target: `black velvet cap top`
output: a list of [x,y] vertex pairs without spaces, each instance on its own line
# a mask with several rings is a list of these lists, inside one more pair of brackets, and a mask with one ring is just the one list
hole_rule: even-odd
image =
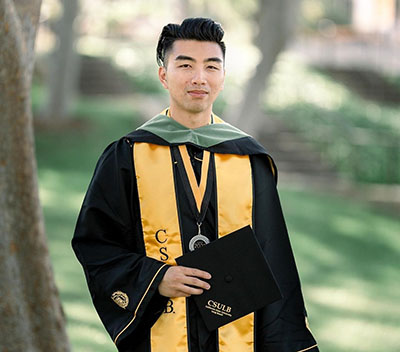
[[200,295],[191,296],[195,301],[207,328],[211,331],[232,321],[242,317],[282,298],[281,292],[250,226],[246,226],[192,252],[187,253],[175,259],[178,265],[195,268],[209,272],[213,277],[208,281],[211,286],[210,290],[204,292]]

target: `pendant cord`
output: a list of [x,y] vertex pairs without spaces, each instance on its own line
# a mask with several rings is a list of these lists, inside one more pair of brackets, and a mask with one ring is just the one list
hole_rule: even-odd
[[181,144],[178,148],[182,158],[184,167],[189,181],[192,192],[196,201],[197,208],[200,213],[201,209],[201,205],[204,198],[205,191],[206,187],[206,183],[208,176],[208,172],[210,156],[210,151],[203,151],[203,159],[201,167],[200,183],[198,184],[191,162],[189,154],[186,146]]
[[[189,207],[194,216],[197,225],[200,229],[208,209],[211,198],[213,181],[214,167],[214,154],[207,152],[208,155],[207,160],[204,153],[203,164],[207,161],[207,165],[202,165],[202,171],[200,184],[204,183],[204,191],[201,196],[199,204],[196,200],[195,192],[199,193],[199,187],[195,178],[193,169],[189,160],[189,165],[185,164],[184,159],[181,154],[181,146],[178,147],[172,147],[174,156],[177,163],[178,172],[182,180],[184,191],[188,198],[189,202]],[[192,178],[192,182],[190,182],[190,174],[193,173]],[[198,191],[195,190],[197,186]],[[186,147],[184,146],[187,154]]]

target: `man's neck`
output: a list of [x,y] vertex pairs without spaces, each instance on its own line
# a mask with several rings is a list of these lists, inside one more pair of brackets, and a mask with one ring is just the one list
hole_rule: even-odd
[[169,112],[169,116],[182,125],[188,128],[193,129],[201,127],[210,124],[211,116],[211,111],[205,111],[200,113],[196,113],[182,112],[176,109],[171,106]]

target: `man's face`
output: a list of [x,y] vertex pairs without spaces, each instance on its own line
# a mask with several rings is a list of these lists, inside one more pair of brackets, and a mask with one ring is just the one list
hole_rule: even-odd
[[211,112],[213,103],[223,88],[225,74],[222,50],[218,44],[214,42],[208,42],[193,40],[176,40],[168,53],[166,67],[159,67],[159,78],[164,87],[169,90],[171,107],[182,112],[194,114],[204,112]]

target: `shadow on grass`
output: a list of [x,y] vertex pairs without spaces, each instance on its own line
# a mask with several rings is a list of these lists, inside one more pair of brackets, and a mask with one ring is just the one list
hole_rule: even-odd
[[309,309],[311,325],[324,351],[380,351],[383,345],[386,351],[397,351],[399,347],[398,337],[400,333],[400,308],[397,303],[400,296],[400,284],[398,280],[398,259],[400,255],[400,244],[399,240],[400,226],[398,219],[382,214],[376,214],[365,206],[349,200],[329,195],[302,191],[282,190],[281,196],[293,247],[302,280],[306,302]]

